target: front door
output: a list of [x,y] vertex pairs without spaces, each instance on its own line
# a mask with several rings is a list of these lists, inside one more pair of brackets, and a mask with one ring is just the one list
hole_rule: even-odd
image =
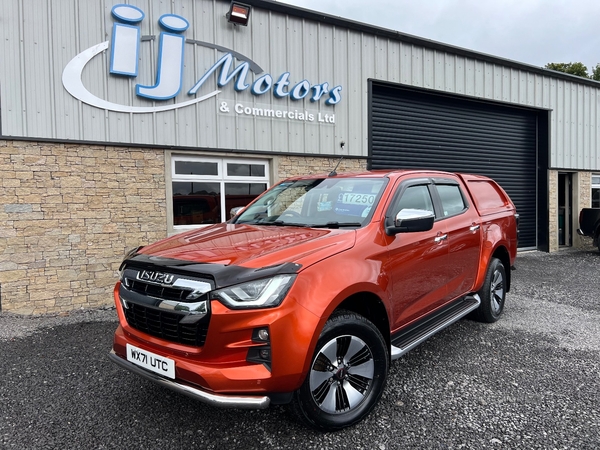
[[[423,232],[400,233],[388,237],[389,264],[387,269],[392,282],[393,312],[392,331],[407,324],[422,315],[424,308],[438,300],[446,297],[448,280],[448,272],[439,268],[446,267],[448,254],[448,243],[445,225],[442,221],[435,221],[433,229]],[[416,209],[434,212],[432,196],[432,184],[430,180],[421,179],[404,182],[400,185],[386,215],[393,217],[402,209]]]

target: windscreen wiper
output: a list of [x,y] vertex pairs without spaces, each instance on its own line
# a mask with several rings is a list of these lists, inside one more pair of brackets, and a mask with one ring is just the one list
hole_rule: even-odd
[[357,222],[343,222],[331,221],[324,224],[312,224],[300,223],[288,222],[280,220],[276,220],[271,222],[257,222],[253,225],[268,226],[291,226],[295,227],[316,228],[329,228],[334,229],[346,227],[361,227],[363,223]]
[[330,221],[332,222],[328,222],[325,224],[321,224],[311,225],[312,228],[332,228],[353,227],[358,227],[362,226],[362,223],[358,222],[344,222]]
[[257,223],[257,225],[266,226],[272,226],[270,225],[277,226],[288,226],[301,227],[305,227],[310,226],[305,223],[299,223],[287,222],[280,220],[274,220],[276,221],[269,222],[265,222]]

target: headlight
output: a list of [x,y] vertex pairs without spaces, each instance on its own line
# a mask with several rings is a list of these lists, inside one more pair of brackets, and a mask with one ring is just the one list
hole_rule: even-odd
[[294,275],[280,275],[270,278],[257,280],[213,291],[210,298],[218,300],[226,306],[235,309],[258,308],[264,308],[278,306],[286,295],[296,276]]

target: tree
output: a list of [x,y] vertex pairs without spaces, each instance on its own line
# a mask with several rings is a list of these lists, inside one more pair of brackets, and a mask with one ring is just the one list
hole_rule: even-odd
[[600,81],[600,64],[597,64],[593,70],[591,75],[590,78],[597,81]]
[[570,74],[586,78],[591,78],[595,79],[596,72],[598,72],[598,76],[600,77],[600,64],[597,65],[593,72],[592,76],[589,76],[587,67],[581,62],[576,62],[574,63],[550,63],[546,64],[545,68]]

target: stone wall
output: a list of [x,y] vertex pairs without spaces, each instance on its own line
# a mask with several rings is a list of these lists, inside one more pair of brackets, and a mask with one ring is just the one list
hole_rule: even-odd
[[[141,149],[0,140],[0,306],[2,311],[24,314],[51,313],[113,304],[112,290],[117,278],[117,271],[125,251],[167,237],[167,206],[165,178],[165,152],[161,149]],[[333,170],[340,159],[296,156],[273,157],[274,182],[295,175],[324,173]],[[550,251],[558,251],[558,171],[549,170]],[[590,205],[591,173],[581,172],[576,178],[574,194],[582,208]],[[341,161],[338,172],[366,170],[366,160],[348,158]],[[574,246],[581,247],[588,244],[574,234]]]
[[[165,151],[158,149],[141,149],[0,140],[0,167],[1,179],[0,202],[0,304],[2,311],[23,314],[55,313],[74,309],[113,305],[112,291],[118,276],[117,271],[125,252],[140,245],[144,245],[167,236],[167,208],[165,178]],[[332,171],[339,158],[278,157],[274,159],[275,178],[280,179],[295,175]],[[366,168],[366,160],[346,159],[340,164],[339,171],[362,170]]]
[[117,278],[117,270],[126,250],[166,236],[166,215],[164,161],[164,151],[96,146],[53,144],[0,140],[0,170],[1,176],[0,205],[0,304],[3,311],[25,314],[48,313],[113,304],[112,289]]
[[[288,177],[300,175],[326,173],[332,171],[341,160],[338,158],[323,158],[311,157],[289,156],[277,157],[276,175],[280,180]],[[339,172],[361,171],[366,170],[367,161],[363,159],[349,159],[344,158],[336,170]]]
[[[583,208],[590,207],[591,203],[591,172],[573,172],[572,177],[573,199],[572,210],[571,235],[573,240],[572,245],[576,248],[593,248],[592,241],[590,238],[582,237],[577,234],[579,212]],[[549,251],[554,252],[559,250],[559,224],[558,220],[559,212],[559,198],[558,189],[562,188],[559,184],[559,172],[555,170],[549,170]]]

